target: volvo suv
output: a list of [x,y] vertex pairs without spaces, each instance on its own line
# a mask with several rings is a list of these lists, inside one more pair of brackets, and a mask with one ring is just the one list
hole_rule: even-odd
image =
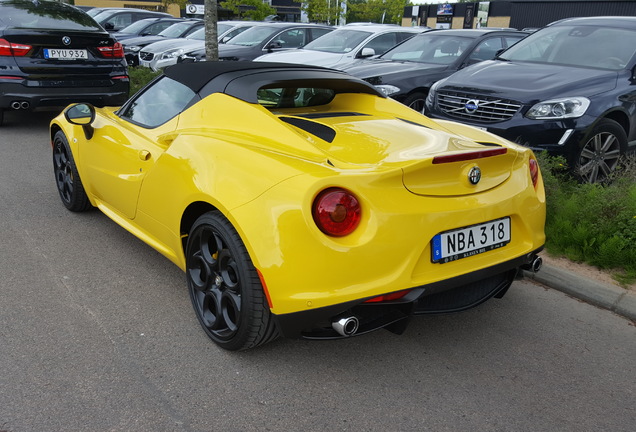
[[566,19],[556,22],[528,36],[502,53],[494,60],[486,61],[467,67],[433,85],[426,101],[426,114],[433,118],[463,122],[489,131],[535,150],[546,150],[551,153],[564,156],[576,176],[587,182],[603,182],[619,165],[621,155],[636,149],[636,25],[636,17],[589,17]]

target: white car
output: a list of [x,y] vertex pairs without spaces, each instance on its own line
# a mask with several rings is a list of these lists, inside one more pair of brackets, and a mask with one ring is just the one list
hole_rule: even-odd
[[[178,56],[189,51],[204,47],[205,41],[205,28],[201,28],[185,38],[172,39],[155,42],[146,46],[139,51],[139,65],[150,68],[155,71],[177,63]],[[228,40],[246,30],[261,23],[246,21],[223,21],[217,23],[218,41],[222,43]]]
[[339,28],[309,43],[301,49],[290,50],[268,54],[259,57],[254,61],[294,63],[335,68],[339,65],[348,63],[358,58],[365,58],[381,54],[405,40],[425,30],[421,28],[403,27],[385,24],[361,24],[363,25],[349,26]]

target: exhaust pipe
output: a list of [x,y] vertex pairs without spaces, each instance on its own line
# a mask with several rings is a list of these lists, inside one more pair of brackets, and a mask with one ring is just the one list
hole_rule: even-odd
[[535,273],[539,272],[542,267],[543,261],[541,257],[537,256],[535,258],[530,265],[531,270],[534,274]]
[[359,322],[358,318],[354,316],[344,317],[332,322],[332,327],[336,332],[342,336],[347,337],[351,336],[357,332],[359,326]]
[[27,101],[13,101],[12,103],[11,101],[10,107],[15,110],[23,109],[27,109],[30,107],[30,103]]
[[542,267],[543,261],[541,257],[539,256],[535,256],[530,258],[528,263],[521,266],[522,269],[530,272],[535,273],[539,272]]

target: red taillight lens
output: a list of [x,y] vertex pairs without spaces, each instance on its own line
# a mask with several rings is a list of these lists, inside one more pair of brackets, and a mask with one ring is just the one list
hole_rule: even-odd
[[503,147],[498,148],[476,151],[469,151],[471,152],[453,154],[434,157],[432,163],[435,164],[458,162],[484,158],[505,154],[507,153],[507,148]]
[[97,49],[103,57],[108,58],[124,58],[124,52],[123,45],[119,42],[115,42],[113,46],[97,47]]
[[536,160],[531,158],[530,160],[529,158],[529,168],[532,182],[534,187],[536,188],[538,180],[539,172],[539,168],[538,164]]
[[399,299],[403,297],[411,291],[409,290],[402,290],[404,291],[400,291],[375,297],[372,298],[365,301],[365,303],[369,303],[382,302],[395,300]]
[[30,51],[32,47],[28,45],[10,43],[4,39],[0,38],[0,56],[19,56],[17,57],[25,56]]
[[356,229],[360,222],[361,216],[361,207],[358,200],[353,194],[346,190],[338,188],[330,188],[321,192],[314,201],[312,212],[315,223],[320,230],[327,235],[339,237],[348,235]]

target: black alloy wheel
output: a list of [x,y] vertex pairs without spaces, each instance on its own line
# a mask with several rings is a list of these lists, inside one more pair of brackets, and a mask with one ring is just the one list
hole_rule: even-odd
[[583,145],[578,153],[574,167],[574,171],[576,175],[582,182],[593,183],[603,182],[609,178],[618,165],[621,156],[626,148],[627,140],[626,134],[623,128],[615,121],[608,119],[602,119],[594,128],[589,138]]
[[54,172],[57,188],[61,199],[65,207],[69,210],[75,212],[82,212],[91,208],[92,206],[86,194],[75,164],[67,139],[62,131],[58,131],[54,136],[53,149],[53,156]]
[[194,224],[189,235],[186,248],[186,277],[192,304],[198,319],[206,334],[219,346],[228,350],[242,350],[254,347],[276,339],[278,332],[273,319],[257,272],[253,265],[245,247],[236,231],[220,212],[214,211],[202,215]]

